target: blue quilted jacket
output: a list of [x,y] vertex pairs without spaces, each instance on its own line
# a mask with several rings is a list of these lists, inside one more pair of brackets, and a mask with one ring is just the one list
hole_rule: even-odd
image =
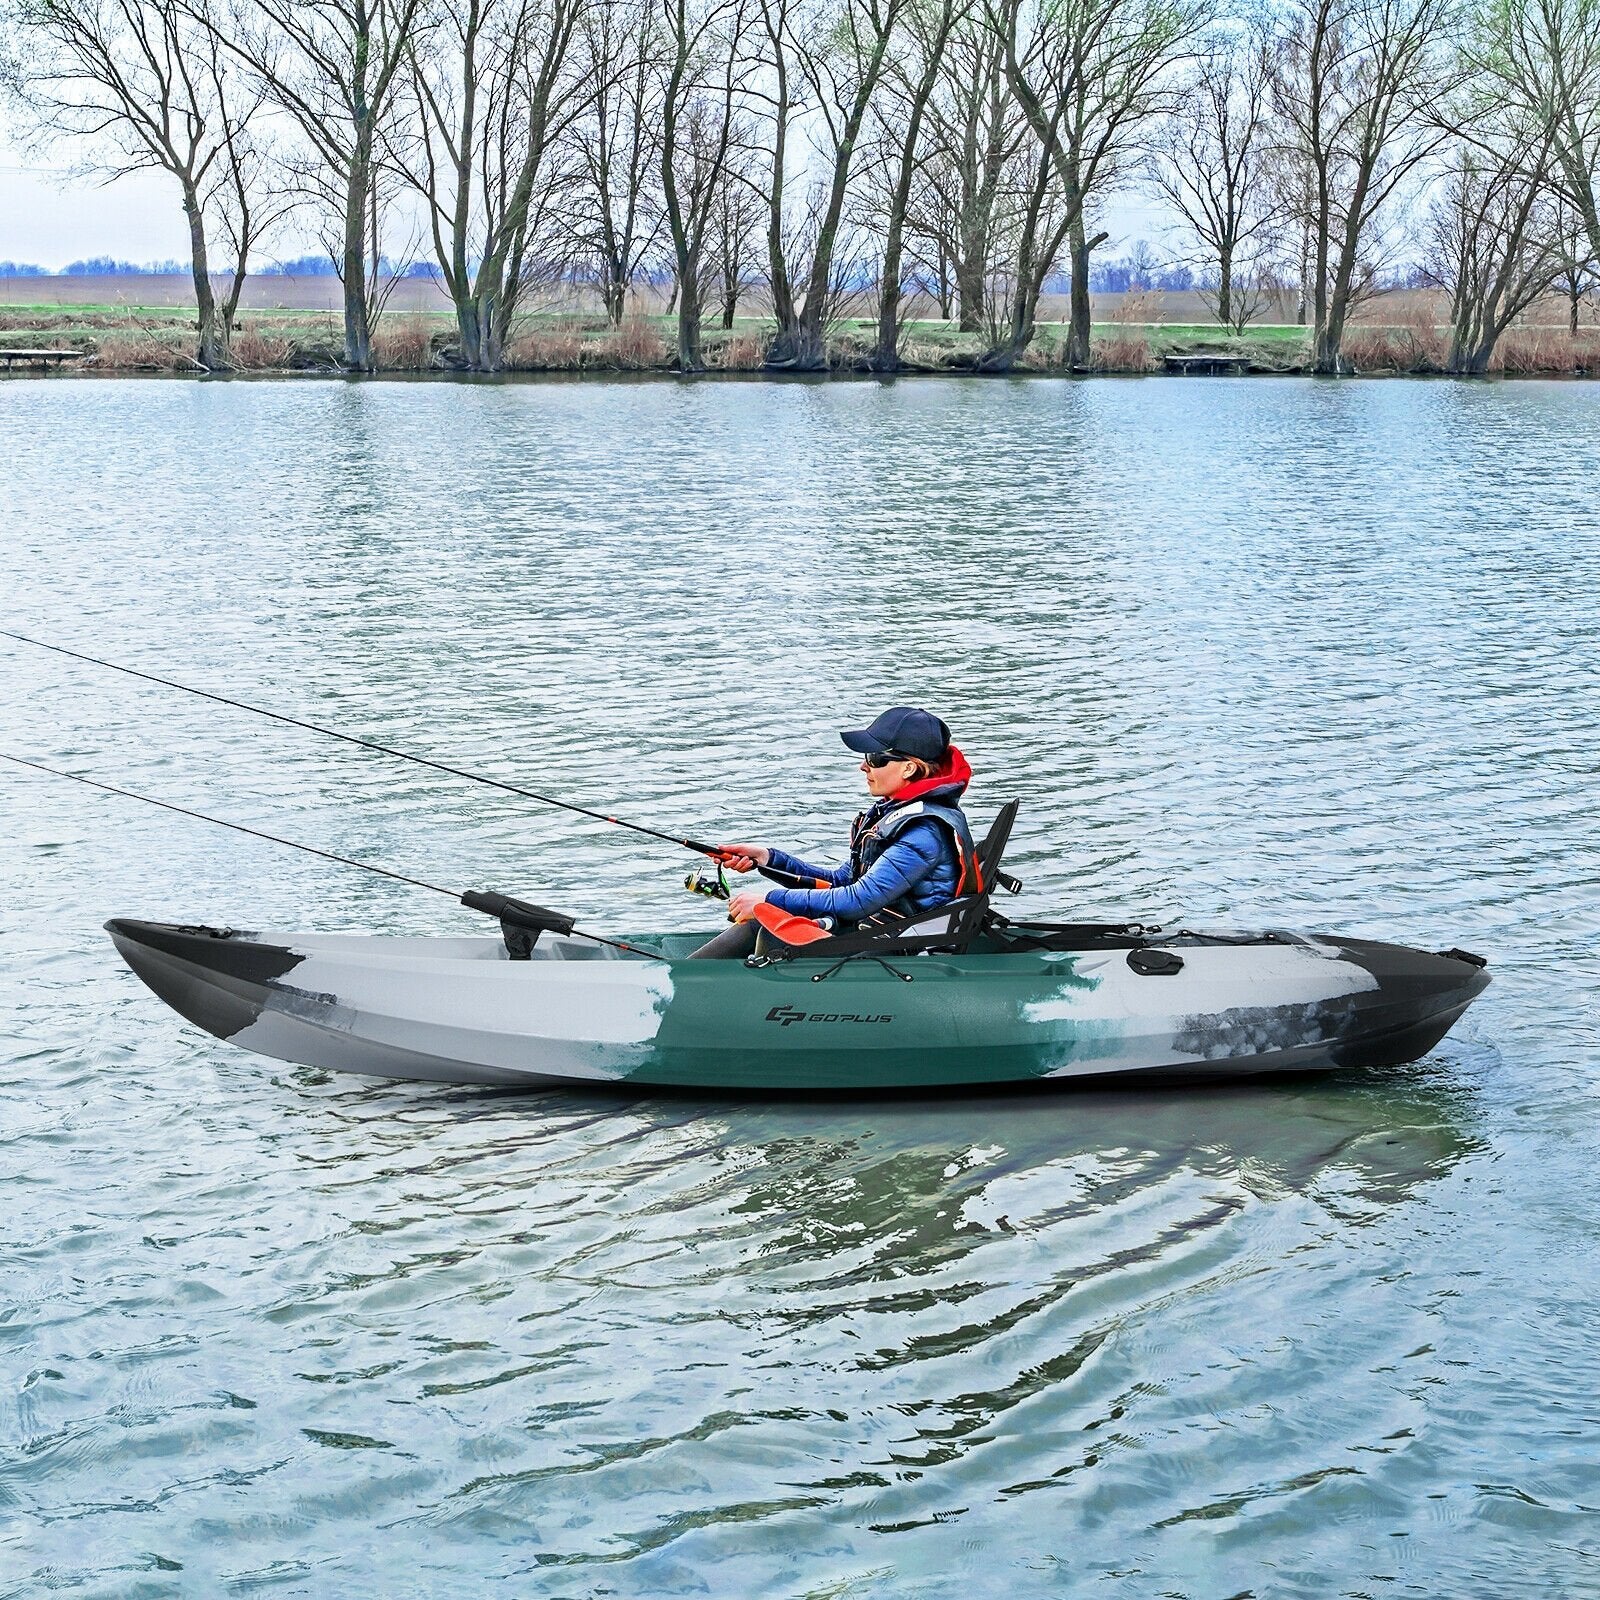
[[[766,901],[785,911],[812,918],[829,917],[848,923],[858,922],[891,905],[914,914],[931,911],[955,898],[961,877],[960,855],[949,828],[934,820],[920,818],[907,824],[859,874],[854,861],[838,867],[818,867],[778,849],[770,850],[770,868],[825,882],[828,886],[814,889],[778,888],[766,894]],[[946,807],[957,807],[971,770],[955,751],[959,775],[936,786],[915,785],[915,795],[877,801],[861,818],[854,835],[860,837],[888,814],[915,799]]]

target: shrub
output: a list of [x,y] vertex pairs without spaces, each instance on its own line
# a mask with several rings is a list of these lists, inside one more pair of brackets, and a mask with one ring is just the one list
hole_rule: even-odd
[[1146,373],[1156,370],[1157,362],[1147,337],[1143,332],[1136,333],[1131,328],[1104,339],[1092,340],[1090,352],[1090,368],[1096,372],[1117,373]]
[[617,367],[630,370],[658,368],[666,365],[669,359],[668,348],[657,326],[642,316],[632,315],[627,318],[606,343],[596,348],[596,355],[608,356]]
[[581,333],[570,328],[551,328],[527,333],[516,339],[506,351],[506,366],[513,370],[546,371],[576,370],[581,367],[584,347]]
[[195,371],[199,365],[190,348],[193,339],[188,332],[158,336],[153,330],[132,329],[110,333],[97,340],[94,353],[85,364],[104,371]]
[[707,367],[730,371],[753,371],[762,368],[767,340],[754,334],[737,334],[705,347],[704,356]]
[[374,332],[372,344],[373,360],[376,369],[392,371],[419,371],[428,369],[432,360],[432,341],[430,329],[420,316],[402,318],[385,317]]
[[266,331],[259,324],[238,326],[235,330],[229,343],[229,353],[235,364],[243,370],[273,370],[289,367],[296,352],[296,342],[287,336]]

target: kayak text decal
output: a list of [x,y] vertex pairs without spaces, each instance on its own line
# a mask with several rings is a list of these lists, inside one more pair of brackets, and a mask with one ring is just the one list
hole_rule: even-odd
[[893,1021],[892,1015],[864,1015],[849,1013],[812,1013],[787,1005],[779,1005],[770,1009],[766,1016],[766,1021],[779,1023],[783,1027],[802,1022],[824,1023],[884,1024]]

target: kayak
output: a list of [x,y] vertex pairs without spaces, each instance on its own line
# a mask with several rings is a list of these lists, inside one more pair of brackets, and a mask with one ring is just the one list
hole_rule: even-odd
[[555,934],[517,950],[508,939],[254,932],[116,918],[105,925],[123,959],[158,997],[206,1032],[262,1055],[308,1066],[408,1080],[515,1087],[577,1082],[759,1092],[901,1090],[1091,1079],[1206,1078],[1401,1065],[1435,1046],[1489,981],[1483,958],[1456,949],[1439,954],[1349,937],[1001,921],[957,950],[801,952],[755,961],[688,959],[708,933],[634,935],[615,945]]

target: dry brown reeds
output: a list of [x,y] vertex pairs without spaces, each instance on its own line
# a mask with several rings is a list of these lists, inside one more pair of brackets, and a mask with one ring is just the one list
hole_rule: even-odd
[[1130,329],[1104,339],[1091,341],[1090,367],[1094,372],[1125,374],[1147,373],[1156,370],[1158,364],[1147,335]]
[[729,371],[754,371],[762,368],[767,340],[754,334],[737,334],[707,346],[704,353],[707,367]]
[[1151,323],[1160,321],[1163,313],[1163,299],[1159,292],[1140,289],[1127,292],[1111,318],[1117,330],[1108,337],[1090,340],[1089,370],[1106,373],[1135,374],[1154,371],[1158,363],[1149,341],[1148,328]]
[[644,370],[664,367],[669,361],[669,351],[658,326],[643,316],[635,314],[625,318],[620,327],[599,345],[590,347],[598,358],[625,370]]
[[1340,351],[1355,373],[1391,372],[1413,374],[1441,373],[1447,370],[1450,345],[1449,331],[1437,325],[1435,307],[1430,299],[1418,299],[1405,304],[1398,321],[1387,325],[1357,324],[1347,328]]
[[257,324],[243,324],[235,329],[229,343],[229,355],[239,369],[260,371],[281,370],[291,365],[297,347],[295,341],[286,335],[269,332]]
[[397,317],[385,316],[374,332],[372,343],[373,362],[378,371],[424,371],[432,365],[432,336],[428,323],[420,316]]
[[1522,327],[1509,330],[1499,342],[1490,363],[1490,371],[1517,376],[1557,376],[1600,373],[1600,330],[1584,330],[1575,338],[1566,328],[1544,327]]
[[553,327],[527,332],[516,339],[507,350],[507,367],[511,370],[536,371],[567,371],[580,369],[583,361],[584,342],[581,332],[571,327]]
[[96,341],[95,349],[84,365],[98,371],[187,372],[204,370],[188,347],[193,338],[187,331],[159,333],[151,329],[135,328],[106,334]]

